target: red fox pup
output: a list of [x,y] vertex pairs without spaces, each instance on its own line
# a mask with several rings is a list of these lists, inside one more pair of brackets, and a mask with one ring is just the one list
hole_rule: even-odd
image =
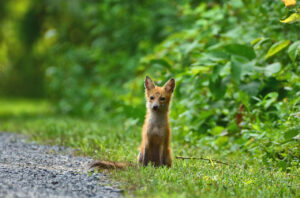
[[[142,132],[142,142],[140,148],[140,152],[138,156],[138,162],[145,166],[150,162],[155,166],[161,166],[165,165],[171,167],[172,163],[171,150],[170,145],[171,131],[169,125],[169,115],[168,117],[169,108],[172,96],[175,86],[175,81],[172,77],[163,87],[157,87],[147,75],[145,81],[145,92],[147,104],[146,103],[147,112]],[[90,166],[90,168],[113,169],[122,169],[128,167],[134,167],[137,165],[130,163],[114,162],[102,160],[94,161]]]
[[172,77],[163,87],[156,86],[150,78],[146,76],[144,84],[145,84],[145,94],[147,103],[146,104],[147,112],[142,132],[142,142],[140,148],[140,152],[138,158],[139,163],[145,166],[150,162],[155,166],[160,166],[165,165],[171,167],[172,163],[171,150],[170,146],[171,130],[169,126],[169,115],[168,117],[169,108],[172,96],[175,86],[175,81]]

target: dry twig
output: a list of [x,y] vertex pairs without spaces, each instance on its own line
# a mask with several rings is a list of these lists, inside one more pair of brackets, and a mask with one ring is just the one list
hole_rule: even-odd
[[211,162],[212,160],[212,162],[221,164],[231,166],[236,167],[235,165],[229,164],[228,163],[217,160],[211,159],[200,157],[188,157],[180,156],[176,156],[176,159],[183,159],[181,160],[190,159],[194,159],[205,160]]

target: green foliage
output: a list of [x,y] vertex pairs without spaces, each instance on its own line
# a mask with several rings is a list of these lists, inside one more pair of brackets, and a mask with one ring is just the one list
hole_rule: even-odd
[[[298,44],[300,38],[297,29],[300,25],[274,25],[279,18],[265,17],[265,12],[254,15],[249,14],[249,10],[253,12],[273,8],[274,10],[268,12],[268,16],[281,15],[282,9],[274,2],[254,2],[250,3],[230,1],[226,4],[209,7],[205,4],[200,4],[196,8],[185,7],[182,15],[194,16],[190,27],[177,32],[171,35],[155,48],[154,52],[142,58],[138,71],[143,75],[150,74],[160,81],[174,75],[177,82],[176,90],[172,110],[173,125],[175,134],[181,134],[182,140],[190,144],[206,146],[216,151],[221,150],[228,154],[241,150],[263,161],[268,165],[274,163],[284,169],[295,163],[299,165],[299,140],[285,137],[297,136],[296,132],[299,127],[299,118],[298,114],[300,102],[299,98],[300,90],[300,67]],[[128,82],[128,87],[132,87],[130,93],[134,93],[128,98],[142,95],[134,92],[137,85],[142,83],[141,77]],[[258,32],[258,30],[267,29],[268,31]],[[251,9],[254,4],[257,9]],[[143,104],[141,100],[138,104]]]
[[287,18],[283,20],[280,21],[283,23],[290,23],[299,22],[300,20],[300,14],[298,13],[294,13],[292,14]]
[[297,41],[295,42],[289,47],[288,52],[289,55],[291,60],[294,62],[295,62],[300,53],[300,41]]
[[[58,111],[66,113],[78,114],[91,113],[98,107],[101,99],[101,105],[107,108],[110,104],[103,104],[104,98],[111,97],[115,93],[110,89],[117,89],[132,76],[140,56],[150,51],[156,43],[161,41],[170,33],[176,31],[177,26],[184,27],[185,20],[178,17],[177,7],[186,1],[169,0],[157,1],[135,1],[131,0],[121,1],[114,1],[106,0],[101,2],[80,0],[70,1],[53,0],[49,1],[25,0],[21,1],[10,1],[0,4],[3,16],[3,26],[0,30],[1,38],[0,54],[4,54],[7,61],[0,61],[1,68],[0,73],[0,94],[5,95],[30,96],[44,96],[45,89],[57,106]],[[111,86],[109,90],[106,86]]]
[[265,57],[267,59],[272,56],[276,54],[285,48],[290,44],[290,41],[288,40],[282,40],[284,41],[280,41],[272,45],[268,51]]
[[300,1],[297,6],[297,2],[296,0],[292,1],[286,1],[284,0],[285,6],[287,7],[286,16],[283,18],[286,18],[280,21],[283,23],[295,23],[300,21]]
[[45,95],[44,76],[44,70],[43,66],[44,56],[38,49],[37,45],[34,45],[42,34],[42,23],[44,19],[43,15],[45,8],[43,3],[36,4],[36,0],[28,1],[30,0],[26,0],[22,1],[4,1],[0,3],[0,13],[1,11],[0,28],[0,95],[26,97],[32,97],[39,98]]
[[171,115],[174,139],[184,144],[189,144],[227,155],[240,151],[261,161],[270,167],[276,165],[287,171],[295,165],[299,166],[299,138],[296,133],[299,127],[300,65],[300,44],[299,23],[288,24],[280,22],[280,17],[294,13],[298,13],[297,6],[286,9],[282,2],[249,0],[211,1],[204,2],[171,0],[119,1],[114,0],[94,1],[79,0],[71,1],[50,0],[46,1],[30,0],[8,1],[0,3],[1,26],[0,35],[0,91],[2,95],[45,96],[46,92],[56,112],[67,114],[90,117],[95,115],[113,117],[122,115],[127,125],[141,124],[145,113],[143,82],[145,75],[150,75],[160,83],[171,77],[176,78],[176,90]]

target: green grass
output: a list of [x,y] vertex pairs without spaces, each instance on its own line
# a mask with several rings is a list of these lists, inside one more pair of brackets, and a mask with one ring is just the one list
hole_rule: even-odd
[[[121,186],[125,191],[127,196],[150,197],[300,197],[300,192],[299,188],[300,180],[299,178],[300,172],[299,168],[292,168],[289,173],[273,168],[267,168],[262,165],[259,160],[238,152],[233,155],[223,155],[221,151],[214,153],[200,146],[196,146],[190,145],[181,140],[179,134],[174,134],[172,145],[174,151],[174,155],[197,156],[203,156],[209,158],[218,159],[232,164],[236,164],[238,167],[216,164],[201,160],[184,160],[174,159],[174,166],[171,168],[155,168],[150,166],[146,167],[130,168],[124,171],[118,170],[108,172],[114,180],[121,182]],[[141,124],[136,124],[135,120],[128,120],[125,122],[121,116],[109,119],[108,115],[102,118],[84,119],[68,117],[51,114],[51,106],[44,101],[0,100],[0,131],[21,132],[28,135],[38,142],[45,144],[56,144],[70,146],[78,150],[78,154],[91,156],[96,159],[103,159],[119,161],[130,161],[135,162],[141,137]]]

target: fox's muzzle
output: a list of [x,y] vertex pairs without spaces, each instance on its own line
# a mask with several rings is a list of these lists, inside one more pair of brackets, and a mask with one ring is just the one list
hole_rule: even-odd
[[159,106],[157,105],[153,105],[152,108],[154,110],[158,110]]

